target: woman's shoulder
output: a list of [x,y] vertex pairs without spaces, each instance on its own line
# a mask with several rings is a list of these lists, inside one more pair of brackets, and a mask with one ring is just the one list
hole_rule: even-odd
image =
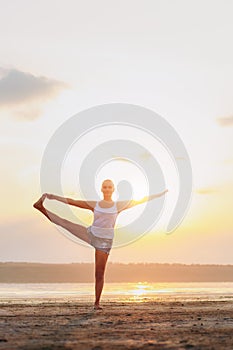
[[90,210],[94,211],[95,208],[97,204],[97,201],[92,200],[87,202]]
[[121,201],[117,201],[116,204],[118,212],[120,212],[133,206],[135,202],[134,200],[125,200]]

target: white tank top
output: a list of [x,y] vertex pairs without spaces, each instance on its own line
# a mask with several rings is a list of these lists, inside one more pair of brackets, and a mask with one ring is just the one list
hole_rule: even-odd
[[94,220],[91,226],[91,230],[94,235],[98,237],[104,238],[113,239],[114,235],[114,228],[116,220],[118,214],[116,202],[114,202],[113,206],[108,208],[103,208],[99,206],[99,202],[97,202],[95,207],[94,210]]

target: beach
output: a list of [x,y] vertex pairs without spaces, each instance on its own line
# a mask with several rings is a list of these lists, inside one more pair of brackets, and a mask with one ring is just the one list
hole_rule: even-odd
[[73,299],[55,298],[1,299],[0,318],[0,349],[18,350],[53,349],[76,349],[80,350],[89,349],[95,350],[120,349],[214,349],[233,349],[233,305],[232,298],[215,300],[197,297],[190,299],[181,296],[177,298],[162,297],[157,299],[143,298],[136,300],[114,300],[103,298],[101,305],[104,310],[93,310],[93,303],[89,301],[81,301]]

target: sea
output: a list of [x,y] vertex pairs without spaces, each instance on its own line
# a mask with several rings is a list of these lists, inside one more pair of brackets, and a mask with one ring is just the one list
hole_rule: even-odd
[[[204,300],[228,300],[233,299],[233,282],[211,282],[161,283],[138,282],[139,283],[105,283],[102,293],[101,300],[106,301],[143,302],[161,300],[195,300],[199,299]],[[0,303],[18,302],[21,301],[30,303],[34,300],[42,303],[45,299],[54,302],[59,301],[91,302],[94,300],[95,288],[94,283],[0,283]]]

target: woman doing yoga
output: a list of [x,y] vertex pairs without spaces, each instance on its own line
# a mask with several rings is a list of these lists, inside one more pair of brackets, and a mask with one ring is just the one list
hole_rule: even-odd
[[[109,179],[105,179],[102,184],[101,190],[103,194],[103,199],[99,201],[88,201],[76,200],[59,196],[52,194],[44,193],[38,201],[33,204],[33,207],[40,211],[43,214],[52,222],[64,228],[80,239],[86,242],[95,248],[95,298],[94,309],[103,309],[100,306],[100,298],[104,283],[104,276],[107,260],[112,246],[114,235],[114,228],[117,216],[121,211],[161,196],[165,194],[168,190],[163,191],[163,192],[145,197],[143,199],[139,200],[118,201],[114,202],[112,199],[112,195],[115,189],[113,181]],[[74,223],[63,218],[46,209],[45,208],[43,203],[46,198],[52,200],[57,200],[76,207],[91,210],[94,214],[94,219],[92,225],[88,227]]]

